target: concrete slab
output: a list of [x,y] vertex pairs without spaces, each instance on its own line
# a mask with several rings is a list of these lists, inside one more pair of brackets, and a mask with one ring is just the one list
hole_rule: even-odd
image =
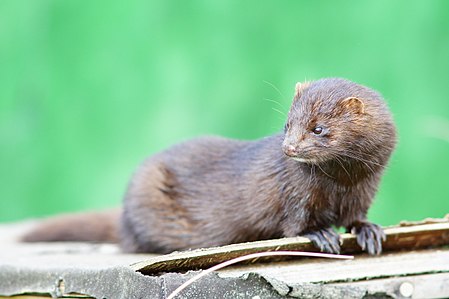
[[[116,244],[58,243],[20,243],[17,238],[34,223],[25,223],[0,225],[0,299],[18,295],[26,295],[29,299],[36,295],[57,298],[165,298],[186,280],[200,272],[175,269],[173,265],[183,264],[187,260],[196,262],[189,265],[206,265],[214,253],[221,252],[221,257],[234,248],[243,252],[249,248],[264,248],[270,242],[264,241],[211,249],[204,249],[198,252],[204,260],[195,259],[195,251],[179,253],[164,257],[147,254],[123,254]],[[427,294],[437,297],[449,297],[449,288],[444,287],[449,281],[449,249],[441,247],[436,249],[386,253],[377,257],[370,257],[359,253],[353,261],[346,260],[300,259],[234,266],[203,277],[180,293],[176,298],[249,298],[253,299],[270,298],[392,298],[405,298],[405,294],[412,299]],[[443,244],[448,237],[440,222],[419,231],[420,240],[429,240],[437,244]],[[391,243],[399,244],[399,240],[410,241],[411,230],[387,232]],[[286,246],[299,245],[310,246],[302,241],[283,239],[273,243],[280,242]],[[345,236],[345,240],[352,242],[351,236]],[[433,238],[425,237],[427,230]],[[164,260],[170,265],[164,269]]]

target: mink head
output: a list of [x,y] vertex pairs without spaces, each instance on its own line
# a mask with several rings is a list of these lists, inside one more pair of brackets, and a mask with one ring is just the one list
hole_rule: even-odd
[[360,161],[362,162],[368,160],[385,165],[395,145],[395,129],[390,112],[379,94],[368,88],[344,79],[330,78],[311,82],[297,84],[293,101],[285,127],[285,135],[282,148],[287,156],[304,163],[313,164],[325,163],[331,160]]

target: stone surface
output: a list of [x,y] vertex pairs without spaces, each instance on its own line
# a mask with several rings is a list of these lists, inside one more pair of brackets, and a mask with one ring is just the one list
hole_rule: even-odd
[[[176,298],[275,298],[403,298],[404,284],[413,284],[413,292],[408,292],[409,298],[419,298],[426,294],[430,294],[434,297],[449,297],[449,265],[449,248],[403,252],[392,252],[374,257],[359,254],[352,260],[299,259],[233,266],[208,275],[195,282],[179,294]],[[145,275],[140,272],[138,265],[142,265],[148,269],[152,261],[157,261],[159,265],[163,265],[163,257],[147,254],[123,254],[116,244],[61,243],[20,243],[17,238],[24,230],[28,229],[33,222],[0,226],[0,297],[24,294],[37,294],[55,298],[69,296],[77,298],[165,298],[186,280],[199,273],[198,271],[171,271],[159,273],[149,272]],[[182,262],[187,253],[179,253],[179,261]],[[165,258],[169,261],[176,260],[176,256],[171,255]],[[211,249],[225,252],[228,247]],[[189,259],[192,252],[188,252]]]

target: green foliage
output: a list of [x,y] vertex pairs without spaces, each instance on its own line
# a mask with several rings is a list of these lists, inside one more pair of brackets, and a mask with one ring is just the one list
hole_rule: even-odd
[[449,176],[449,103],[447,94],[449,62],[449,2],[445,1],[191,1],[26,1],[0,1],[0,170],[2,206],[0,220],[7,221],[40,216],[66,211],[96,209],[119,204],[132,171],[145,157],[178,141],[202,134],[217,134],[236,138],[253,139],[274,133],[282,128],[285,116],[275,110],[287,112],[295,82],[333,76],[344,77],[372,87],[383,93],[394,113],[399,128],[400,142],[370,215],[371,219],[386,225],[400,220],[442,216],[448,212]]

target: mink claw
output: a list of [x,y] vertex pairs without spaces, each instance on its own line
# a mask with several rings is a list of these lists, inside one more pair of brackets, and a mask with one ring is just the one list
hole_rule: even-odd
[[373,223],[367,222],[362,222],[354,225],[351,230],[351,233],[356,235],[356,239],[358,244],[364,252],[365,251],[371,255],[380,255],[382,252],[382,241],[385,241],[386,236],[383,230],[380,226]]
[[302,236],[306,237],[311,240],[312,243],[322,252],[337,254],[341,253],[340,252],[340,239],[338,234],[331,228],[328,228],[309,232]]

